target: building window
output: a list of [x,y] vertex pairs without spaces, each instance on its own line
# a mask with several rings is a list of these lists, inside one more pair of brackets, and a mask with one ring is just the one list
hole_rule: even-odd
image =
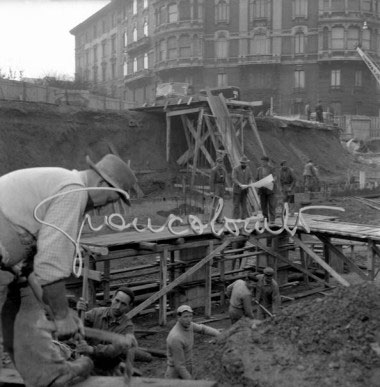
[[143,0],[143,7],[144,9],[148,8],[148,0]]
[[163,40],[161,40],[159,46],[159,60],[162,61],[166,60],[166,42]]
[[228,0],[216,0],[215,5],[215,19],[216,23],[227,22],[229,21],[229,2],[226,1]]
[[350,27],[347,32],[347,49],[350,50],[354,50],[359,42],[359,30],[358,28]]
[[170,37],[167,42],[168,59],[175,59],[177,56],[177,41],[176,37]]
[[329,48],[329,31],[327,27],[326,26],[323,30],[323,39],[322,44],[323,50],[328,50]]
[[267,53],[267,39],[265,35],[261,34],[257,34],[256,36],[255,34],[251,42],[252,43],[251,48],[251,54],[258,55],[266,55]]
[[360,2],[357,0],[348,0],[348,3],[347,8],[348,6],[348,11],[357,11],[359,10]]
[[366,50],[370,50],[370,44],[371,36],[370,30],[364,30],[362,33],[362,48]]
[[253,6],[253,17],[256,18],[266,18],[267,16],[267,0],[254,0],[252,4]]
[[106,80],[106,65],[105,63],[102,67],[102,81],[105,82]]
[[168,17],[169,23],[173,23],[178,21],[178,13],[177,4],[170,4],[168,7]]
[[219,87],[223,87],[228,85],[227,74],[225,73],[218,73],[217,76],[217,86]]
[[128,43],[128,36],[127,32],[124,32],[124,47],[127,47]]
[[307,17],[308,13],[308,9],[307,4],[308,6],[307,0],[294,0],[293,5],[293,13],[294,17]]
[[137,13],[137,0],[133,0],[132,7],[132,11],[133,15],[136,15]]
[[98,75],[98,69],[96,65],[93,69],[93,82],[96,83],[97,83]]
[[179,4],[179,20],[191,20],[191,5],[189,0],[182,0]]
[[226,37],[221,37],[217,39],[215,44],[216,50],[216,57],[220,59],[227,58],[228,56],[228,41]]
[[322,0],[322,9],[324,12],[328,12],[330,9],[330,0]]
[[116,77],[116,63],[113,61],[111,64],[111,75],[112,79],[115,79]]
[[294,75],[295,76],[294,81],[294,87],[297,89],[304,89],[305,87],[305,74],[304,70],[295,70]]
[[149,36],[148,35],[148,23],[146,20],[144,21],[143,32],[145,37]]
[[166,8],[167,7],[163,6],[162,7],[161,6],[157,15],[158,20],[157,21],[157,25],[161,25],[165,23],[166,23]]
[[331,102],[331,106],[334,116],[340,116],[342,115],[341,102]]
[[116,51],[116,34],[113,34],[111,37],[111,52],[113,55]]
[[124,59],[123,68],[123,75],[126,76],[128,75],[128,64],[127,59]]
[[191,45],[190,36],[188,35],[181,35],[179,39],[179,57],[183,58],[187,58],[191,57]]
[[362,72],[361,70],[357,70],[356,72],[355,70],[355,86],[357,87],[361,87],[362,85]]
[[106,56],[106,40],[103,40],[102,43],[102,58],[105,58]]
[[133,72],[136,73],[138,69],[137,63],[137,59],[136,56],[133,60]]
[[111,24],[112,28],[116,26],[116,14],[114,13],[112,13],[111,18]]
[[144,69],[148,69],[149,67],[148,59],[148,55],[146,52],[144,55]]
[[331,0],[331,10],[334,11],[345,11],[345,0]]
[[335,88],[339,88],[341,85],[341,70],[332,70],[331,73],[331,87]]
[[103,34],[106,33],[107,27],[106,20],[102,20],[102,32]]
[[332,42],[331,40],[332,45],[332,49],[344,49],[344,28],[342,27],[334,27],[332,30]]
[[301,32],[295,34],[295,54],[303,54],[305,50],[304,51],[305,43],[305,37],[303,33]]
[[98,60],[97,46],[96,44],[93,48],[93,60],[95,64]]
[[361,7],[362,5],[362,11],[367,12],[372,12],[372,0],[362,0]]
[[136,42],[137,40],[137,29],[135,26],[133,29],[132,36],[133,38],[133,42]]

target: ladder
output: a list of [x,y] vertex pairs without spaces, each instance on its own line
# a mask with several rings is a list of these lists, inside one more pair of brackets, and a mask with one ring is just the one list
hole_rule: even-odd
[[379,67],[370,56],[365,53],[360,47],[361,46],[357,46],[356,49],[356,50],[362,59],[366,64],[369,69],[376,79],[379,84],[380,84],[380,69]]

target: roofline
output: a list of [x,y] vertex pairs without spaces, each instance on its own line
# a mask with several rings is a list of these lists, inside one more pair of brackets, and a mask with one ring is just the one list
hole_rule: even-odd
[[93,21],[95,19],[99,18],[100,15],[107,13],[109,9],[113,7],[117,0],[110,0],[110,2],[95,13],[90,16],[82,22],[81,23],[77,25],[69,31],[70,33],[71,34],[75,36],[77,32],[78,32],[86,27],[86,25]]

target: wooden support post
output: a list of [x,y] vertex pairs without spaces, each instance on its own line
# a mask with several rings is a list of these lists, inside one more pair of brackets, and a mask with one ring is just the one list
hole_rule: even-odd
[[178,277],[171,283],[156,293],[140,304],[135,308],[126,314],[127,318],[131,319],[147,307],[157,300],[163,295],[166,294],[174,288],[181,283],[211,260],[223,250],[231,243],[231,238],[227,238],[224,242],[215,249],[212,253],[208,255],[184,273]]
[[[205,299],[204,298],[205,310],[205,317],[208,318],[211,316],[211,293],[212,287],[211,270],[212,260],[210,260],[205,266],[205,291],[204,295]],[[211,254],[214,248],[214,244],[213,241],[210,241],[209,244],[208,254]]]
[[375,277],[375,252],[373,247],[374,245],[374,241],[370,240],[372,241],[368,241],[368,249],[369,247],[368,256],[368,273],[370,280],[372,280],[373,281]]
[[[330,265],[330,248],[329,250],[330,238],[328,237],[326,237],[326,243],[323,243],[323,252],[325,261],[327,265]],[[326,282],[329,283],[329,273],[325,268],[325,273],[324,277]]]
[[220,258],[219,265],[219,269],[221,285],[221,294],[220,298],[221,306],[224,307],[225,303],[225,264],[224,255],[222,254]]
[[[164,247],[163,253],[160,256],[160,289],[162,289],[166,287],[167,283],[167,260],[169,256],[168,247]],[[167,321],[167,296],[165,292],[160,299],[159,304],[159,324],[162,325],[166,325]]]
[[201,136],[203,120],[203,116],[204,110],[202,109],[199,113],[196,134],[194,151],[193,166],[193,168],[191,178],[191,188],[194,184],[195,180],[195,175],[197,166],[199,150],[201,143]]
[[103,286],[103,300],[106,304],[107,303],[110,297],[110,262],[111,261],[108,260],[104,261],[104,267]]
[[[300,255],[300,259],[302,266],[306,270],[308,270],[308,259],[307,254],[306,256],[304,252],[300,247],[299,249]],[[307,286],[309,286],[309,279],[308,275],[304,274],[304,281]]]

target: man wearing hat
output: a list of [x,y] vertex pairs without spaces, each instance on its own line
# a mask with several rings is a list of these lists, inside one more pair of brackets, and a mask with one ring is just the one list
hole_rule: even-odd
[[[88,169],[80,171],[54,167],[33,168],[17,170],[0,177],[0,249],[2,269],[13,271],[14,279],[8,288],[8,294],[1,313],[4,342],[4,346],[24,380],[25,384],[32,387],[66,385],[81,377],[86,377],[92,369],[92,361],[86,357],[81,357],[73,361],[65,361],[57,347],[52,345],[52,334],[61,339],[69,338],[84,328],[75,312],[69,309],[65,289],[65,280],[72,273],[75,250],[75,246],[66,234],[76,241],[80,224],[87,210],[104,206],[121,198],[129,204],[129,195],[109,190],[84,190],[91,187],[114,187],[128,192],[136,182],[135,176],[127,164],[115,155],[108,154],[95,164],[87,157]],[[34,214],[35,208],[43,203]],[[49,320],[45,317],[48,310]]]
[[226,292],[227,297],[230,299],[229,306],[229,314],[232,325],[239,320],[243,316],[254,319],[254,315],[252,307],[252,297],[255,286],[258,280],[256,275],[250,272],[245,280],[239,279],[235,281],[227,287]]
[[240,165],[234,168],[232,172],[233,190],[233,219],[244,219],[248,217],[247,202],[248,191],[249,187],[242,187],[250,184],[253,180],[252,172],[249,166],[249,160],[244,154],[240,160]]
[[[281,304],[281,300],[278,283],[273,278],[274,274],[274,270],[270,267],[266,267],[263,271],[263,275],[258,275],[258,280],[256,290],[256,301],[271,313],[274,315],[278,313]],[[267,317],[265,310],[259,306],[258,311],[257,318],[261,320]]]
[[167,345],[167,369],[165,374],[165,378],[170,379],[193,379],[192,358],[192,352],[194,341],[194,332],[212,336],[217,336],[221,333],[219,330],[205,325],[192,322],[193,315],[193,311],[191,307],[187,305],[181,305],[177,310],[177,322],[174,327],[170,331],[166,341]]
[[266,187],[259,187],[258,192],[260,199],[260,203],[263,215],[267,220],[271,223],[275,221],[276,213],[276,194],[275,190],[276,186],[276,178],[275,169],[269,165],[269,159],[266,155],[261,158],[262,164],[257,170],[256,179],[258,181],[262,179],[271,174],[272,174],[274,181],[274,185],[272,190]]
[[294,210],[294,194],[296,182],[296,177],[292,169],[287,166],[286,160],[281,162],[280,177],[280,181],[283,203],[288,203],[289,207],[290,214],[292,217]]
[[[223,155],[218,155],[216,162],[216,166],[211,170],[210,181],[210,193],[212,196],[213,200],[212,202],[211,215],[210,219],[213,219],[218,202],[218,198],[224,199],[225,193],[226,184],[228,184],[228,175],[225,167],[223,161]],[[217,219],[217,222],[221,222],[223,215],[223,208]]]

